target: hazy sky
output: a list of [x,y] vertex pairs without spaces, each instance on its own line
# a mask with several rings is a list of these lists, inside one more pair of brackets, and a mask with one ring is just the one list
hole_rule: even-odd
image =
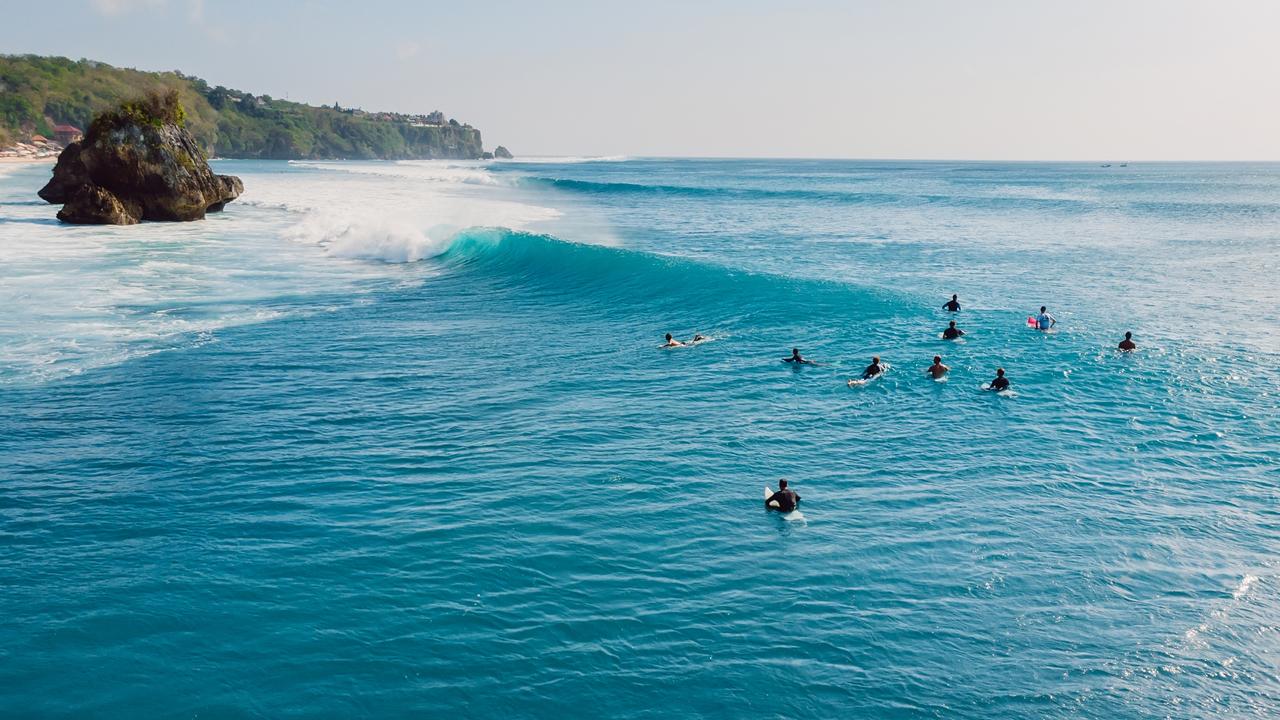
[[437,109],[481,128],[488,148],[502,142],[517,153],[894,158],[1044,159],[1280,159],[1280,1],[1014,1],[791,1],[483,2],[208,0],[71,0],[59,4],[7,2],[0,28],[0,52],[55,54],[147,69],[179,69],[220,85],[302,101],[414,112]]

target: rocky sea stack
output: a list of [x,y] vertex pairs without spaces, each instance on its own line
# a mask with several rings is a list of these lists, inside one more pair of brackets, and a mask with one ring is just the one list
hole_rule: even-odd
[[79,224],[134,224],[143,221],[186,221],[203,219],[206,213],[219,211],[244,191],[240,178],[212,173],[201,146],[184,127],[185,114],[175,91],[122,104],[118,109],[101,114],[93,120],[82,142],[69,144],[59,157],[51,180],[37,194],[47,202],[65,204],[56,217],[63,222]]

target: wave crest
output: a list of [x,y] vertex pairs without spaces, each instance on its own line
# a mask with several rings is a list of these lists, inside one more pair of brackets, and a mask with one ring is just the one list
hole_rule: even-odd
[[284,235],[291,240],[320,246],[331,256],[354,259],[375,260],[390,263],[403,263],[420,261],[438,255],[447,244],[448,238],[437,239],[409,222],[371,218],[345,218],[313,214],[287,230]]

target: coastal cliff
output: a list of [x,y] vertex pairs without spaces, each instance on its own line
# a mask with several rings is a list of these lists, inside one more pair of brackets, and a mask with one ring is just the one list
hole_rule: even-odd
[[204,218],[207,212],[217,212],[243,192],[243,184],[237,177],[213,174],[197,141],[185,128],[185,112],[175,91],[127,103],[94,119],[82,142],[72,142],[60,155],[51,180],[37,194],[48,203],[65,203],[57,218],[63,222],[75,224],[134,224],[143,220],[162,221],[190,221]]
[[0,55],[0,148],[41,138],[67,145],[99,113],[146,92],[175,92],[186,111],[186,128],[204,152],[211,157],[259,159],[479,159],[485,154],[479,129],[436,112],[424,114],[373,112],[338,105],[313,106],[211,85],[200,79],[175,72],[155,73],[115,67],[92,61],[53,57]]

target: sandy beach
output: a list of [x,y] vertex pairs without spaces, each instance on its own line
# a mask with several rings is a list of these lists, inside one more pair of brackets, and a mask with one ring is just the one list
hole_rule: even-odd
[[55,156],[33,157],[8,157],[0,156],[0,164],[24,164],[47,163],[54,163],[57,158],[56,154]]

